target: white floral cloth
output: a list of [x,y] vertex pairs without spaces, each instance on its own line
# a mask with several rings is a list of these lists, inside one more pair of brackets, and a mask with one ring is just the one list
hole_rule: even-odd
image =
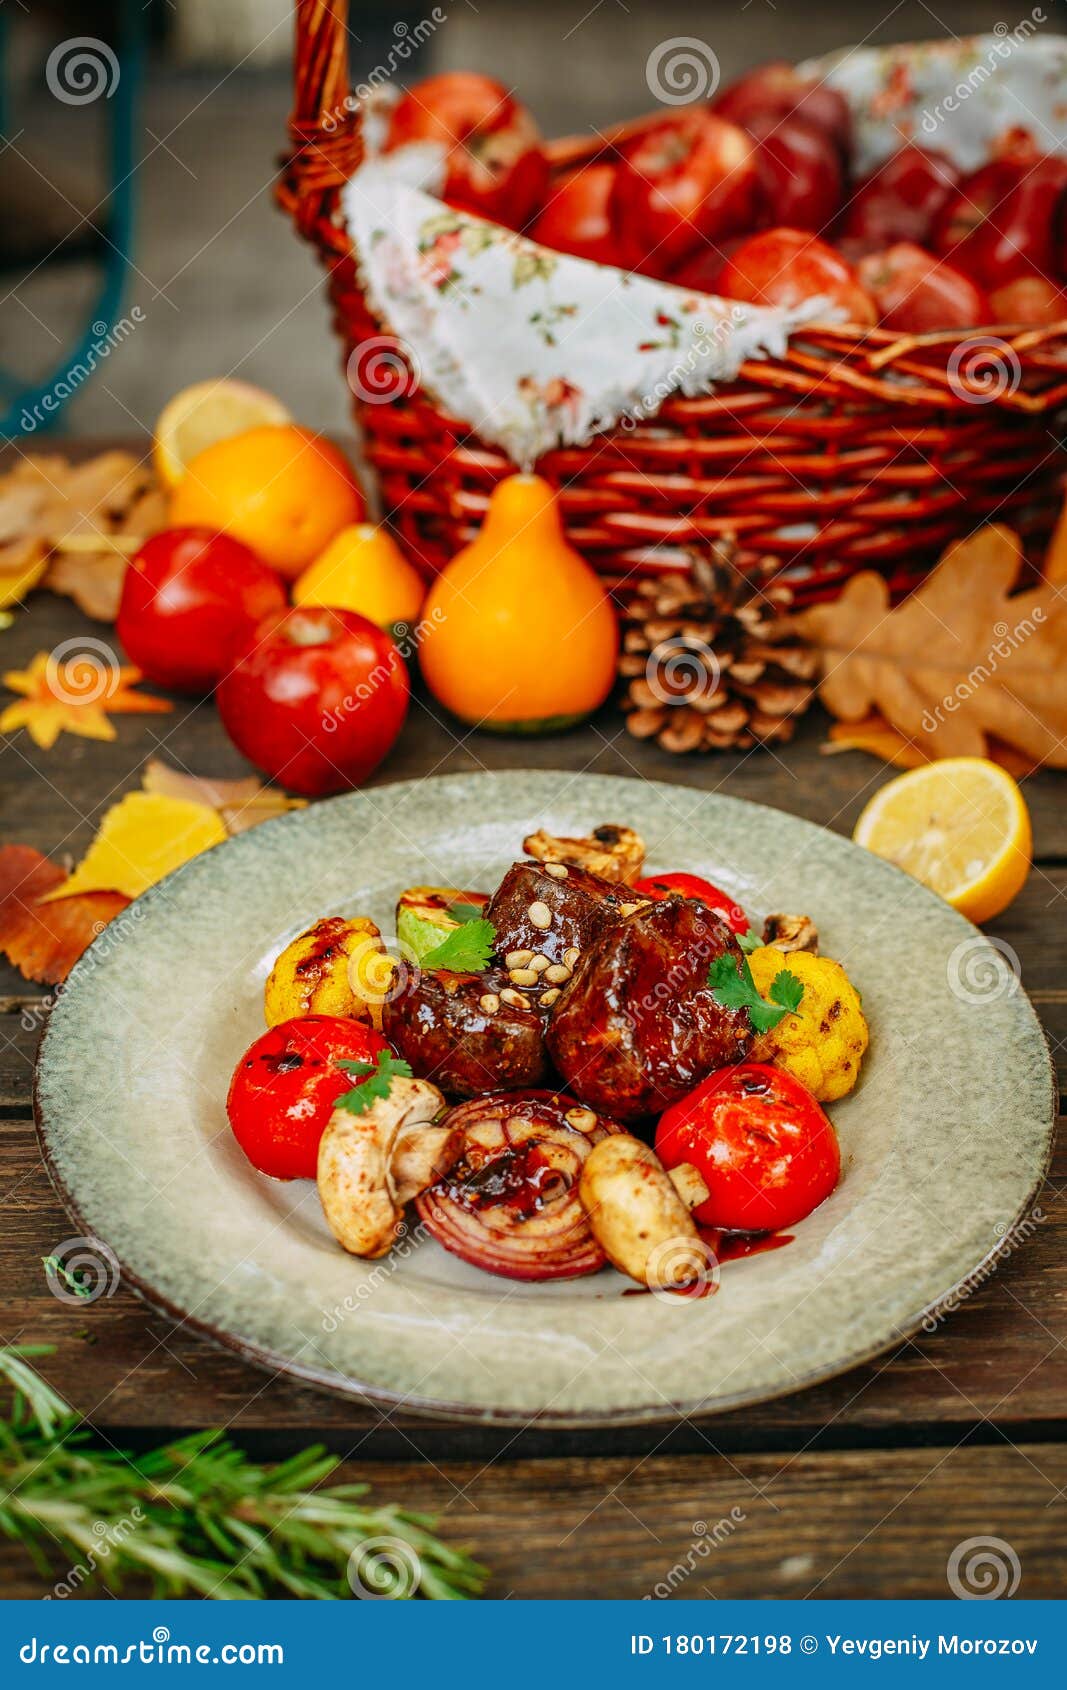
[[[580,443],[626,419],[651,417],[672,392],[695,395],[733,377],[744,359],[780,355],[790,332],[815,317],[832,318],[823,301],[811,300],[799,311],[768,310],[699,294],[550,251],[504,228],[453,210],[436,197],[444,155],[439,147],[423,143],[387,156],[369,156],[343,190],[342,207],[369,302],[424,385],[442,406],[526,469],[554,445]],[[878,163],[905,137],[943,149],[968,168],[980,161],[999,132],[1023,124],[1048,151],[1060,143],[1067,114],[1067,38],[1032,33],[1022,23],[1012,32],[930,45],[847,50],[801,67],[839,86],[854,109],[860,170]],[[382,340],[381,354],[388,363],[392,340]]]

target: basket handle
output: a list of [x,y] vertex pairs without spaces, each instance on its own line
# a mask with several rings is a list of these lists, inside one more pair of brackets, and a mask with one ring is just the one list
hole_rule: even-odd
[[294,102],[288,128],[292,143],[277,190],[282,205],[293,215],[302,233],[311,237],[329,201],[359,165],[362,155],[361,118],[349,84],[347,37],[348,0],[297,0],[295,23],[295,79]]

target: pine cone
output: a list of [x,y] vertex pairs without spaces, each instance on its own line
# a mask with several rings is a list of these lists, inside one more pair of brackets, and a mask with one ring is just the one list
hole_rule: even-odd
[[693,552],[691,572],[642,580],[622,609],[619,674],[627,683],[623,704],[629,732],[638,739],[655,738],[664,749],[676,753],[752,747],[791,739],[797,719],[812,701],[817,656],[792,631],[783,613],[792,601],[789,589],[776,583],[761,588],[734,568],[732,544],[717,543],[709,555]]

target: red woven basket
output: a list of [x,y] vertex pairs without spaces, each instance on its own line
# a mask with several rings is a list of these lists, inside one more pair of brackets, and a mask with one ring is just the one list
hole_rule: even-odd
[[[996,398],[983,385],[991,373],[975,332],[912,336],[845,325],[798,332],[783,359],[747,361],[735,379],[707,397],[667,399],[653,419],[598,435],[589,445],[552,450],[536,466],[559,490],[571,540],[608,579],[678,566],[678,558],[649,550],[696,544],[735,535],[742,565],[788,567],[799,603],[832,594],[860,567],[877,567],[901,593],[921,579],[948,542],[995,515],[1015,524],[1035,549],[1052,527],[1064,457],[1060,442],[1067,405],[1067,321],[1047,329],[991,329]],[[280,202],[322,254],[345,358],[389,330],[366,307],[339,207],[340,189],[361,160],[360,113],[348,87],[346,0],[297,0],[293,143],[276,190]],[[440,568],[478,529],[492,486],[516,466],[420,388],[383,405],[355,401],[354,410],[390,521],[414,561],[428,573]],[[552,143],[549,152],[557,170],[603,155],[637,124],[611,134]],[[952,358],[963,338],[968,356]]]

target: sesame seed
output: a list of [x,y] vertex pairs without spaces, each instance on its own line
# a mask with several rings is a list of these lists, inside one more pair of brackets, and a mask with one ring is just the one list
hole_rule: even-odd
[[550,967],[545,971],[544,979],[551,984],[558,985],[563,983],[571,978],[571,970],[564,965],[558,964]]
[[536,985],[538,980],[538,973],[532,968],[514,968],[509,971],[509,977],[514,986],[529,986]]
[[548,906],[540,901],[534,901],[528,908],[528,916],[531,923],[539,929],[544,930],[550,926],[552,917]]
[[530,1001],[523,993],[506,987],[500,994],[501,1002],[515,1008],[526,1009],[530,1008]]
[[492,1014],[497,1012],[500,1007],[500,997],[494,993],[486,993],[479,998],[479,1007],[487,1014]]
[[560,995],[559,987],[552,987],[541,994],[540,1003],[542,1007],[549,1008],[556,1002]]
[[534,953],[530,950],[516,950],[508,953],[504,959],[507,969],[527,967],[533,959]]

